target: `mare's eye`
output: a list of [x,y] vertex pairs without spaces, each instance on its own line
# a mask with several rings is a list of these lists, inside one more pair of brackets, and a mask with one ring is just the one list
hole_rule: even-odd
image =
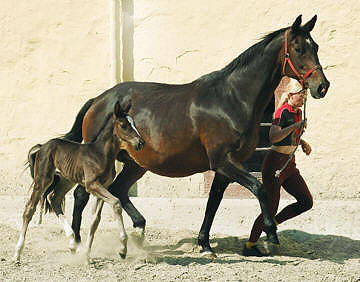
[[299,48],[295,48],[295,50],[297,53],[301,53],[301,49]]
[[128,124],[125,123],[121,124],[121,128],[124,129],[128,128],[127,127],[127,125]]

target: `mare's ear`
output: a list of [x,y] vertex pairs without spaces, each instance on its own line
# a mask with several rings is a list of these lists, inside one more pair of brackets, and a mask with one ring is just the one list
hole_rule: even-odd
[[302,15],[300,14],[296,19],[293,24],[292,23],[291,30],[292,32],[296,32],[300,26],[300,25],[302,21]]
[[117,101],[114,107],[114,113],[116,117],[121,117],[125,116],[124,112],[121,107],[119,101]]
[[312,31],[317,20],[317,15],[316,15],[304,25],[303,28],[305,31],[310,32]]

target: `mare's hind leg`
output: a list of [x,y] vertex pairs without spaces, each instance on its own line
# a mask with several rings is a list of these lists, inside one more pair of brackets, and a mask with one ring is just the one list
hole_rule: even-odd
[[276,226],[273,218],[270,212],[270,210],[266,191],[263,184],[243,168],[241,164],[237,160],[237,153],[228,153],[226,160],[222,164],[216,171],[226,176],[232,181],[237,182],[251,191],[257,198],[260,204],[261,210],[264,220],[264,230],[266,234],[269,241],[276,244],[280,244],[279,243],[276,231]]
[[86,246],[86,251],[87,261],[89,264],[90,260],[90,255],[92,243],[93,243],[94,235],[97,229],[101,219],[101,214],[104,202],[104,201],[99,198],[96,198],[96,201],[92,210],[92,216],[93,216],[88,235]]
[[80,185],[78,185],[75,189],[73,194],[74,198],[73,216],[72,223],[72,228],[75,234],[75,237],[74,246],[70,246],[70,249],[75,248],[81,243],[80,229],[82,218],[82,214],[85,207],[88,202],[89,198],[89,193],[87,192],[86,191],[84,187]]
[[135,207],[129,198],[128,193],[131,186],[139,179],[143,176],[146,170],[138,165],[133,161],[128,159],[120,161],[124,161],[124,166],[122,170],[111,185],[107,188],[112,194],[120,199],[121,204],[123,208],[130,217],[133,223],[133,227],[137,229],[140,235],[140,239],[142,242],[144,238],[146,221],[145,219]]
[[215,256],[215,254],[210,246],[209,239],[209,234],[212,223],[216,212],[223,197],[223,194],[230,181],[228,178],[218,173],[216,173],[214,178],[212,184],[206,208],[205,216],[198,236],[198,244],[202,248],[200,252],[206,255]]
[[119,253],[122,258],[125,258],[127,253],[127,240],[128,238],[125,229],[123,221],[122,212],[122,207],[120,202],[118,198],[114,197],[105,187],[98,182],[97,181],[93,181],[86,184],[86,190],[95,196],[99,198],[107,203],[112,207],[120,228],[120,249]]

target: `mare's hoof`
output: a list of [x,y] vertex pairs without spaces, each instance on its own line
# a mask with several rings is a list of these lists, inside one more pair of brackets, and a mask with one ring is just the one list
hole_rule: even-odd
[[267,236],[267,240],[272,243],[277,245],[281,244],[280,243],[276,232],[270,232],[272,233],[268,233]]
[[202,250],[200,250],[201,255],[204,257],[211,258],[215,258],[217,257],[215,253],[210,246],[206,247],[202,247]]
[[279,254],[279,249],[280,245],[278,244],[274,244],[270,242],[267,240],[265,240],[263,244],[263,246],[267,255],[272,255],[270,256],[277,255]]
[[127,258],[126,257],[126,252],[124,253],[119,252],[120,257],[123,259]]
[[264,227],[264,230],[267,236],[267,240],[272,243],[275,244],[279,245],[280,244],[278,238],[276,231],[277,229],[275,225],[271,227]]

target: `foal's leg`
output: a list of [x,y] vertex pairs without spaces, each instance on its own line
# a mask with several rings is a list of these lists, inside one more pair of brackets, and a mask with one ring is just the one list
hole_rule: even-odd
[[93,243],[94,235],[97,229],[101,219],[101,214],[104,202],[104,201],[99,198],[96,198],[96,203],[95,201],[94,206],[92,212],[93,219],[92,220],[89,231],[86,246],[86,251],[87,261],[90,262],[90,255],[92,243]]
[[43,212],[44,210],[45,199],[46,198],[42,197],[40,199],[39,207],[40,205],[39,216],[38,221],[38,225],[41,225],[42,223]]
[[263,184],[243,168],[236,160],[236,154],[229,153],[226,160],[216,171],[228,177],[231,181],[235,181],[248,189],[256,196],[259,201],[261,209],[264,219],[264,230],[266,234],[269,241],[276,244],[279,244],[278,238],[276,232],[276,226],[273,218],[270,211],[269,206],[267,195]]
[[30,222],[36,209],[36,207],[40,199],[43,190],[40,187],[36,182],[34,185],[33,191],[30,198],[27,202],[23,213],[23,223],[17,244],[15,248],[14,261],[17,263],[21,262],[20,261],[20,257],[24,247],[26,233]]
[[120,199],[123,208],[130,217],[133,223],[134,228],[138,229],[142,241],[144,238],[146,221],[144,217],[140,213],[129,199],[128,192],[131,186],[139,179],[143,176],[146,170],[135,163],[134,161],[126,159],[124,162],[124,167],[120,173],[115,179],[108,189],[112,194]]
[[107,203],[113,208],[115,216],[118,222],[120,229],[120,251],[119,253],[122,258],[126,258],[127,248],[127,239],[128,239],[123,222],[122,211],[121,203],[120,203],[119,199],[115,197],[102,185],[98,182],[96,181],[92,181],[94,182],[88,182],[86,186],[86,190],[95,196],[99,198]]
[[223,197],[223,194],[230,181],[228,178],[218,173],[216,173],[214,178],[212,184],[207,204],[204,218],[198,237],[198,243],[202,248],[201,252],[205,255],[215,256],[215,254],[210,246],[209,239],[209,234],[212,223],[216,212]]

